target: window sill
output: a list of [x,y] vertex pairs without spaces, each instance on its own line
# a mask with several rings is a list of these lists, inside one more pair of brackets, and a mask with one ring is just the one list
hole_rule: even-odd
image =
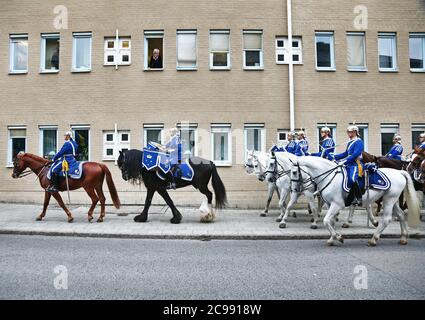
[[71,73],[90,73],[91,71],[91,69],[83,69],[81,70],[73,69],[72,68]]
[[222,163],[215,161],[213,161],[215,165],[215,166],[220,167],[230,167],[233,165],[230,163]]
[[336,68],[317,68],[316,66],[316,71],[321,72],[336,72]]
[[17,75],[28,74],[28,70],[24,70],[26,71],[9,71],[9,75]]
[[149,69],[144,69],[145,72],[153,72],[164,71],[164,68],[147,68]]
[[400,71],[397,69],[379,69],[379,72],[384,73],[397,73]]
[[210,69],[208,70],[213,71],[229,71],[232,69],[229,67],[210,67]]
[[181,68],[177,67],[176,70],[179,71],[196,71],[198,70],[197,67],[189,68]]
[[[115,67],[116,65],[117,64],[104,64],[104,67]],[[124,64],[119,64],[116,66],[120,67],[121,66],[130,66],[131,64],[132,63],[128,63]]]
[[14,165],[12,164],[8,164],[4,167],[9,168],[14,168]]
[[103,158],[102,161],[105,162],[114,162],[117,160],[110,158]]
[[264,71],[264,67],[244,67],[244,71]]
[[40,72],[38,73],[43,74],[55,74],[59,73],[60,70],[40,70]]
[[355,69],[351,68],[347,68],[347,71],[350,72],[368,72],[368,69],[367,68]]
[[425,73],[425,69],[410,69],[410,72],[413,73]]

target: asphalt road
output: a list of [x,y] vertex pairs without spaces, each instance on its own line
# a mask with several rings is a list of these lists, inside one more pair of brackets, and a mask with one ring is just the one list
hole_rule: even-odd
[[343,246],[327,247],[324,240],[252,241],[218,241],[106,239],[62,237],[18,236],[1,235],[0,240],[0,299],[210,299],[425,299],[425,240],[411,240],[407,246],[400,246],[396,239],[381,240],[377,248],[366,247],[366,240],[347,240]]

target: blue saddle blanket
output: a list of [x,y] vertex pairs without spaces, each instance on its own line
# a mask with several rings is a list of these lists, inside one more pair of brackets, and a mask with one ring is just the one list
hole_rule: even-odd
[[[391,183],[387,176],[381,171],[374,166],[369,166],[365,165],[365,170],[369,171],[368,172],[369,182],[370,187],[374,189],[383,190],[387,190],[391,187]],[[352,184],[348,178],[346,167],[342,167],[343,179],[342,187],[345,192],[349,192],[352,186]],[[364,188],[365,184],[365,178],[364,176],[358,180],[359,186],[360,188]]]
[[[192,181],[194,176],[194,172],[192,167],[191,166],[188,161],[186,163],[176,164],[174,169],[173,171],[173,175],[175,179],[181,179],[187,181]],[[161,172],[157,172],[157,174],[162,180],[166,180],[166,179],[165,175]]]
[[144,167],[149,171],[154,170],[158,168],[165,174],[167,174],[171,169],[170,157],[169,154],[155,150],[151,148],[144,148],[143,150],[142,165]]
[[[83,166],[86,161],[75,161],[69,165],[68,177],[72,179],[78,180],[81,179],[83,172]],[[59,177],[65,178],[65,172],[60,170]],[[47,177],[50,181],[51,178],[51,171],[49,170]]]

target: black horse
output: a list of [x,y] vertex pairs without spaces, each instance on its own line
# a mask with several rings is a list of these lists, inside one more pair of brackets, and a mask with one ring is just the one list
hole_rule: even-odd
[[[147,190],[147,194],[144,207],[142,213],[134,218],[134,222],[146,222],[148,217],[148,211],[155,192],[160,194],[172,211],[173,217],[169,222],[176,224],[181,223],[182,215],[175,206],[167,191],[167,185],[169,182],[163,180],[158,177],[155,171],[149,171],[142,166],[142,158],[143,152],[136,149],[120,152],[118,160],[118,166],[122,173],[122,178],[126,181],[139,184],[143,181]],[[215,196],[215,207],[218,209],[224,208],[227,202],[226,192],[224,184],[218,174],[215,164],[211,161],[197,157],[189,158],[189,162],[193,169],[194,175],[192,181],[188,181],[175,178],[176,188],[181,188],[192,185],[207,197],[208,201],[208,213],[202,217],[201,222],[211,222],[214,218],[214,214],[212,210],[212,193],[208,188],[208,184],[211,178]]]

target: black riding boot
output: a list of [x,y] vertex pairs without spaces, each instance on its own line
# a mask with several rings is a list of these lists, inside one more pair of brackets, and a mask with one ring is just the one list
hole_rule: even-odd
[[52,172],[50,182],[51,180],[51,185],[45,190],[48,192],[53,193],[58,191],[59,185],[59,174],[55,173],[53,173]]
[[167,173],[166,177],[167,176],[169,182],[167,186],[167,189],[176,189],[176,185],[173,172],[173,169],[172,169]]
[[354,196],[355,196],[353,201],[351,205],[362,206],[362,194],[359,186],[357,182],[356,181],[353,185],[352,190],[353,188]]

